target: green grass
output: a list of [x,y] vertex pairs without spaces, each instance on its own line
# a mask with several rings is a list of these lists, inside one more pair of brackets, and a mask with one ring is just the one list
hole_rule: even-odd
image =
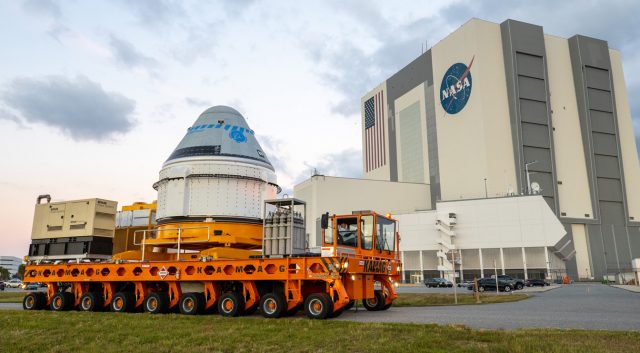
[[[399,293],[398,298],[394,301],[393,306],[431,306],[454,305],[454,294],[428,294],[422,293],[418,294],[408,293]],[[511,302],[523,300],[529,298],[529,296],[525,294],[511,294],[507,295],[483,294],[480,297],[482,304],[495,303]],[[458,304],[465,305],[473,305],[477,303],[473,295],[464,293],[466,294],[458,294]]]
[[24,296],[27,292],[23,292],[0,292],[0,303],[21,303]]
[[315,321],[300,318],[269,320],[258,317],[240,318],[224,318],[217,316],[200,316],[98,313],[69,312],[61,313],[45,311],[28,312],[18,311],[2,311],[0,315],[0,344],[4,352],[152,352],[288,352],[385,352],[513,352],[518,353],[541,352],[573,353],[612,352],[636,352],[640,344],[640,333],[573,330],[516,330],[512,331],[474,330],[458,326],[373,323],[357,323],[333,320]]

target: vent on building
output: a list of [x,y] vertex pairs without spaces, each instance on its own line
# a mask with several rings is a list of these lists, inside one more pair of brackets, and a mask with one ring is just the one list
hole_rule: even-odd
[[562,185],[562,181],[558,181],[557,183],[558,185]]
[[632,216],[628,217],[631,219],[629,220],[634,220],[634,217]]
[[585,217],[590,217],[590,214],[585,214]]
[[566,212],[561,212],[561,216],[566,216]]

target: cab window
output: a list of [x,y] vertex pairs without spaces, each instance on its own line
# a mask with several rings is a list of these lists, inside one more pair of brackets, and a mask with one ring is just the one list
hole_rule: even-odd
[[361,225],[361,232],[362,236],[361,243],[361,248],[367,250],[371,250],[373,243],[373,233],[374,225],[373,216],[362,216],[360,221]]
[[379,216],[377,224],[376,247],[377,250],[391,251],[395,251],[395,222],[386,218]]
[[350,217],[346,218],[341,218],[336,221],[337,227],[337,244],[340,245],[347,246],[356,247],[357,245],[358,230],[357,217]]
[[328,222],[328,228],[326,229],[324,229],[324,243],[333,245],[333,233],[332,222]]

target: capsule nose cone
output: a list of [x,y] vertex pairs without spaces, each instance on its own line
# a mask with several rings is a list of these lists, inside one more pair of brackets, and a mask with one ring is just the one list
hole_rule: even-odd
[[249,163],[267,167],[273,171],[274,169],[255,137],[255,132],[251,130],[243,116],[236,110],[227,106],[214,106],[204,111],[187,131],[185,136],[167,160],[165,166],[174,160],[192,157],[222,157],[239,158]]

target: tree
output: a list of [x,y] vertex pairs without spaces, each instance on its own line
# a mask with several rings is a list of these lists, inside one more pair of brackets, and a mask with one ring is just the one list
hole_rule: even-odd
[[7,280],[10,278],[10,274],[8,270],[8,269],[5,268],[0,266],[0,280]]
[[20,279],[23,280],[24,276],[25,269],[25,265],[24,264],[20,264],[18,268],[17,274]]

